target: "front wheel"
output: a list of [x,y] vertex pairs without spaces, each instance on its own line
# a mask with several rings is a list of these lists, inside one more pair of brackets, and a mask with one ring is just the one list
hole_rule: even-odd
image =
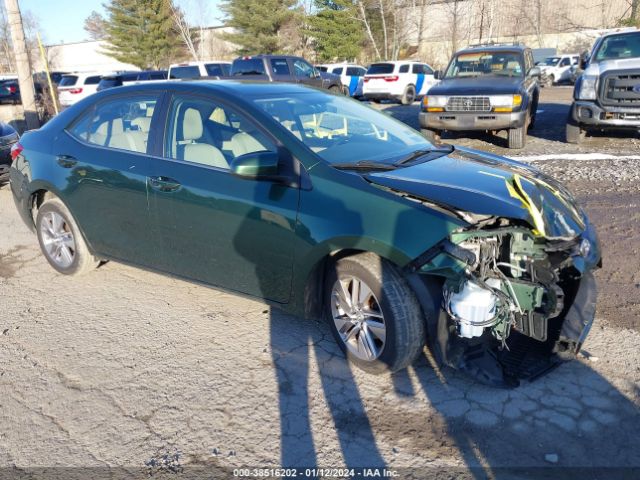
[[83,274],[97,267],[99,261],[91,254],[75,221],[66,206],[57,198],[52,198],[44,202],[39,209],[36,218],[36,230],[39,243],[42,251],[49,264],[58,272],[67,275],[78,275]]
[[394,372],[409,366],[417,357],[425,345],[426,339],[425,323],[420,306],[413,292],[396,267],[372,253],[363,253],[338,260],[331,271],[327,276],[325,288],[325,308],[327,320],[337,342],[350,361],[360,368],[370,373],[378,374],[389,371]]
[[586,135],[585,130],[581,129],[580,126],[571,121],[566,124],[566,139],[567,143],[574,144],[579,144],[585,139]]
[[528,115],[524,123],[521,127],[509,129],[508,132],[508,149],[521,149],[525,147],[529,120]]
[[430,143],[437,144],[441,142],[441,133],[438,131],[433,130],[425,128],[422,128],[421,131],[422,134]]
[[401,104],[404,105],[409,105],[413,104],[416,98],[416,91],[414,86],[412,85],[408,85],[405,89],[403,94],[401,98]]

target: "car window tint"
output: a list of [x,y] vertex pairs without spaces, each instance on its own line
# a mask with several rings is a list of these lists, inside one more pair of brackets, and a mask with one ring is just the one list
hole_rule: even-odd
[[64,87],[69,86],[73,86],[77,83],[78,77],[73,75],[66,75],[62,77],[60,81],[59,86]]
[[294,64],[295,75],[298,77],[310,78],[314,76],[314,69],[310,64],[303,60],[296,60],[292,63]]
[[102,102],[82,118],[75,122],[69,132],[74,136],[89,143],[105,147],[141,153],[146,153],[152,116],[158,99],[157,95],[148,95],[127,96]]
[[175,96],[172,102],[169,117],[169,125],[165,141],[164,154],[167,158],[229,170],[230,161],[242,155],[264,151],[277,151],[276,146],[250,121],[230,108],[208,99],[185,96]]
[[346,71],[346,75],[351,76],[360,76],[360,71],[358,68],[354,67],[347,67]]
[[198,66],[182,66],[178,67],[171,68],[169,75],[170,79],[195,78],[201,77],[200,71]]
[[289,66],[287,60],[282,58],[275,58],[270,61],[271,65],[274,75],[279,75],[290,76],[290,71]]
[[84,82],[85,85],[95,85],[99,84],[101,78],[102,77],[98,75],[96,76],[91,76],[86,78]]
[[395,66],[394,64],[386,63],[378,63],[370,65],[366,73],[370,75],[374,75],[387,74],[393,73]]
[[425,74],[432,75],[434,74],[434,70],[428,65],[424,64],[426,65],[423,65],[423,69]]
[[223,76],[224,74],[221,65],[217,64],[206,64],[205,67],[208,76]]
[[343,67],[337,67],[333,69],[331,73],[338,75],[342,75],[343,71]]
[[399,67],[399,73],[408,73],[409,71],[409,66],[408,64],[404,64]]
[[570,61],[569,58],[565,58],[561,61],[560,66],[563,67],[568,66],[570,65]]
[[412,67],[412,73],[417,74],[424,73],[423,66],[420,64],[413,64]]

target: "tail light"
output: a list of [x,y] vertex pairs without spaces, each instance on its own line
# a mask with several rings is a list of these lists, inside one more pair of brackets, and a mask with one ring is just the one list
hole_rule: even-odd
[[21,154],[23,150],[23,146],[19,143],[17,142],[11,147],[10,154],[12,161],[15,161],[17,157]]
[[14,85],[9,85],[7,88],[8,92],[12,94],[16,93],[17,89],[18,88]]
[[369,82],[370,78],[366,77],[365,76],[363,81],[366,82],[364,83]]
[[386,76],[385,75],[384,80],[388,82],[393,82],[398,80],[400,78],[397,76]]
[[67,91],[71,94],[78,94],[82,93],[83,89],[81,88],[74,88]]

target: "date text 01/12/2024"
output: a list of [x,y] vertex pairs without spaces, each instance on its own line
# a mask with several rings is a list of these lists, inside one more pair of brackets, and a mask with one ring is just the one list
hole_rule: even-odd
[[393,478],[397,476],[396,471],[384,468],[360,468],[356,469],[348,468],[308,468],[304,469],[290,468],[266,468],[262,469],[234,469],[233,472],[234,477],[241,478],[339,478]]

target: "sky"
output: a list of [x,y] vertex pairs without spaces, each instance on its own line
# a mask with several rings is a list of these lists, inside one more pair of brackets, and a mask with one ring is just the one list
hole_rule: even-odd
[[[22,12],[30,11],[36,17],[40,27],[40,33],[45,44],[52,44],[76,42],[87,39],[87,35],[83,28],[84,21],[94,9],[104,15],[105,11],[102,4],[109,0],[18,0]],[[176,4],[182,7],[191,22],[196,23],[199,17],[197,6],[200,2],[206,6],[207,12],[205,16],[207,25],[217,25],[221,23],[222,15],[218,7],[219,0],[174,0]]]

